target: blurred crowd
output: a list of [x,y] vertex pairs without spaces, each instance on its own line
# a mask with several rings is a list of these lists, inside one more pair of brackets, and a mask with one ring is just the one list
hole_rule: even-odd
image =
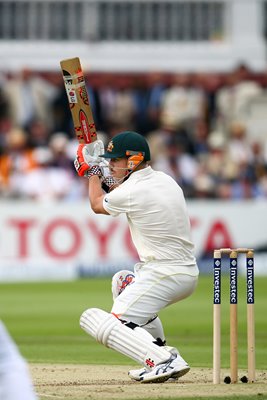
[[[124,130],[134,130],[146,136],[151,148],[153,168],[170,174],[182,187],[187,198],[236,199],[267,198],[267,133],[260,138],[246,121],[252,103],[258,101],[267,121],[267,76],[253,73],[244,65],[240,65],[228,74],[206,73],[188,73],[171,74],[161,73],[127,74],[87,74],[87,87],[99,136],[106,144],[116,134]],[[77,177],[73,165],[77,146],[69,106],[60,72],[38,73],[25,68],[18,73],[1,73],[0,78],[0,198],[29,199],[43,200],[58,199],[73,201],[87,197],[86,180]]]

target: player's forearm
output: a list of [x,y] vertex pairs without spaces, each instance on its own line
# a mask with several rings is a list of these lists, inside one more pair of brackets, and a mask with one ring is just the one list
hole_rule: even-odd
[[89,180],[89,186],[88,191],[90,204],[93,211],[98,214],[108,214],[104,208],[103,205],[103,200],[104,196],[103,191],[101,186],[101,182],[98,176],[92,176]]

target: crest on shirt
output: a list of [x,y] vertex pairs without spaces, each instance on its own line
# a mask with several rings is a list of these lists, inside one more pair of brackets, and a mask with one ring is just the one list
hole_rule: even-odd
[[107,152],[112,152],[112,151],[114,147],[113,141],[111,140],[108,144],[107,148]]

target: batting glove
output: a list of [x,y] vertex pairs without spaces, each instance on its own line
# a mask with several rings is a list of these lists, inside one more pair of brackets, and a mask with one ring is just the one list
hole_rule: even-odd
[[86,163],[84,158],[83,149],[85,145],[84,144],[80,144],[78,147],[76,155],[76,159],[74,161],[74,165],[78,175],[81,177],[85,176],[88,171],[89,171],[91,167]]
[[100,140],[96,140],[96,141],[89,144],[84,144],[82,148],[84,159],[85,162],[90,165],[90,164],[99,165],[100,162],[103,162],[103,158],[101,158],[98,156],[104,153],[104,145],[102,141]]
[[84,149],[86,146],[85,144],[81,144],[78,146],[76,158],[74,162],[74,165],[78,175],[82,177],[90,178],[91,176],[96,175],[102,176],[102,171],[100,167],[93,162],[92,163],[88,163],[84,156]]

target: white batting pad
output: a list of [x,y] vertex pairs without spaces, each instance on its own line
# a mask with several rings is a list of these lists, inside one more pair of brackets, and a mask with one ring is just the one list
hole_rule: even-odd
[[80,321],[80,327],[92,336],[99,342],[105,345],[106,347],[111,348],[131,358],[135,361],[149,368],[153,368],[154,366],[162,363],[170,359],[171,355],[172,354],[163,347],[160,347],[153,343],[154,338],[147,332],[143,329],[138,327],[133,330],[122,323],[113,315],[100,309],[92,308],[85,311],[81,316]]

